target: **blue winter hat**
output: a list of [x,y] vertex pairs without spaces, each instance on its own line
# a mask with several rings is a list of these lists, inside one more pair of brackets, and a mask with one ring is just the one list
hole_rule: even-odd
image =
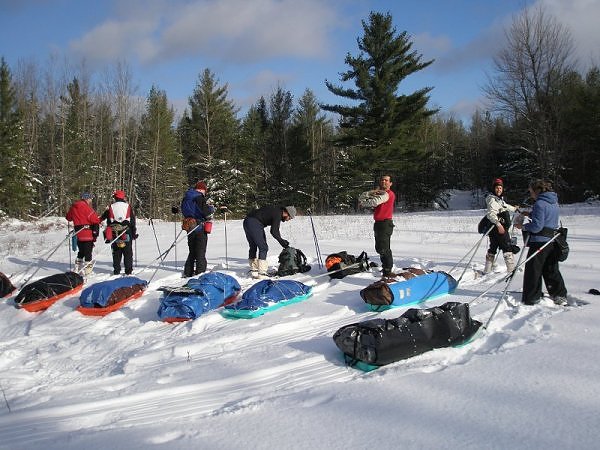
[[81,199],[86,200],[90,199],[94,199],[94,198],[93,194],[86,192],[85,192],[81,194]]

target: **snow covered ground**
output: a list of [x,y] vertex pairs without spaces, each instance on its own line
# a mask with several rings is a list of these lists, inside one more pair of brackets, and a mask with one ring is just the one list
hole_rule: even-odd
[[[447,448],[596,449],[600,438],[600,357],[600,297],[587,293],[590,288],[599,289],[600,206],[580,204],[561,207],[563,225],[569,228],[570,258],[560,265],[572,302],[581,306],[559,307],[546,300],[535,306],[502,304],[486,332],[467,346],[437,350],[366,373],[347,367],[331,336],[340,326],[378,316],[397,317],[406,309],[393,309],[380,314],[368,311],[358,292],[377,279],[368,272],[332,281],[318,267],[310,219],[302,215],[282,226],[282,235],[309,257],[312,272],[292,277],[316,286],[312,298],[251,320],[229,320],[214,311],[191,322],[169,325],[159,321],[156,314],[161,296],[158,286],[183,284],[180,274],[187,251],[185,239],[170,253],[143,296],[104,318],[87,318],[76,311],[78,295],[61,300],[41,314],[16,309],[11,297],[0,304],[0,449],[278,449]],[[470,198],[456,195],[453,210],[396,215],[392,247],[396,267],[412,266],[447,271],[458,277],[464,265],[454,266],[479,239],[475,228],[484,211],[467,209]],[[30,225],[12,220],[0,225],[0,271],[11,276],[36,261],[28,273],[40,267],[34,279],[68,270],[74,255],[62,241],[67,233],[65,220],[51,217]],[[322,256],[343,250],[357,255],[364,249],[376,263],[371,217],[367,215],[313,217]],[[240,221],[221,219],[215,223],[207,254],[210,268],[235,276],[245,288],[253,284],[246,274],[247,247]],[[158,246],[148,221],[139,220],[135,275],[148,280],[155,270],[142,270],[173,242],[179,224],[154,221]],[[468,302],[503,278],[499,274],[477,279],[469,269],[454,294],[420,305],[425,308],[448,301]],[[506,284],[502,281],[472,305],[472,316],[486,322]],[[110,250],[100,241],[94,251],[100,252],[95,272],[86,285],[111,277]],[[518,273],[509,287],[509,301],[519,301],[523,273]],[[276,267],[280,246],[269,237],[271,267]],[[482,269],[486,243],[480,247],[471,266]],[[60,247],[46,262],[35,259],[56,246]],[[10,278],[19,287],[27,273]]]

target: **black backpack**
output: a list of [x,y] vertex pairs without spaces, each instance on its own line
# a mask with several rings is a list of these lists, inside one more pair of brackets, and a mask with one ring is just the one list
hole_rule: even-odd
[[286,247],[281,252],[279,256],[279,265],[277,273],[278,276],[286,276],[298,273],[304,273],[311,270],[311,266],[307,264],[307,258],[301,250],[291,247]]
[[348,275],[355,274],[361,272],[368,271],[370,267],[375,267],[378,265],[374,263],[369,263],[368,256],[364,251],[357,257],[344,251],[328,255],[325,261],[325,265],[330,277],[340,279]]

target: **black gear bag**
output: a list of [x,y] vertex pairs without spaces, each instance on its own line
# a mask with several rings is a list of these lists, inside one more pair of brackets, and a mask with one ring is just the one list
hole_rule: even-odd
[[333,339],[340,350],[344,353],[346,361],[350,366],[354,366],[361,362],[374,366],[381,366],[412,357],[433,349],[463,344],[469,340],[481,326],[481,322],[474,320],[470,316],[468,303],[448,302],[443,305],[426,309],[409,309],[396,319],[374,319],[344,326],[334,333]]

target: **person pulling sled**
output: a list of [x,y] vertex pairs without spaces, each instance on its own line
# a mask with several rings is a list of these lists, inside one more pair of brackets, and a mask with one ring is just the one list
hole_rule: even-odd
[[94,197],[91,193],[84,192],[78,201],[74,202],[66,214],[66,219],[74,223],[74,229],[77,234],[77,248],[78,252],[76,258],[74,272],[78,273],[82,272],[87,276],[92,273],[93,267],[91,263],[94,244],[99,233],[99,225],[101,221],[96,212],[91,206]]
[[137,239],[138,235],[136,229],[136,221],[134,212],[130,205],[127,201],[125,191],[116,189],[113,193],[113,203],[109,205],[101,217],[101,221],[106,220],[105,240],[106,244],[112,242],[113,274],[118,275],[121,271],[121,261],[123,258],[125,269],[125,274],[130,275],[133,270],[133,250],[132,241]]

